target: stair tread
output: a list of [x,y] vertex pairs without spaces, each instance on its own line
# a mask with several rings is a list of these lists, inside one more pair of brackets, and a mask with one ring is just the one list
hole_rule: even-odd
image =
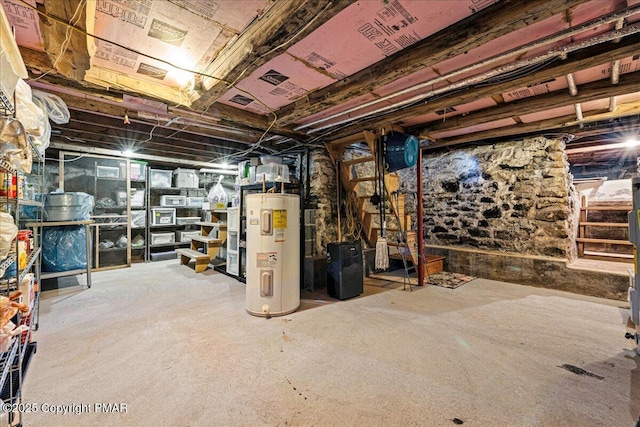
[[347,166],[348,166],[361,163],[370,162],[375,160],[373,156],[363,156],[365,157],[360,157],[342,161],[342,165]]
[[190,238],[193,242],[193,240],[200,242],[207,243],[222,243],[222,239],[215,238],[206,236],[194,236]]
[[201,222],[196,222],[195,225],[199,225],[205,227],[218,227],[222,229],[227,227],[227,223],[209,222],[199,221]]
[[370,177],[351,178],[350,181],[351,182],[356,182],[356,183],[360,182],[375,181],[376,179],[375,175]]
[[209,259],[209,256],[205,254],[191,249],[183,248],[180,248],[175,250],[178,254],[186,256],[197,259]]

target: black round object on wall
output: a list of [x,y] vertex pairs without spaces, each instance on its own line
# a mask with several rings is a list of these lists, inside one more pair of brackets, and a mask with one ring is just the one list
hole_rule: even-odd
[[415,165],[417,161],[419,145],[418,139],[414,136],[395,131],[391,131],[386,136],[385,148],[386,156],[387,172],[393,172],[402,169],[411,167]]

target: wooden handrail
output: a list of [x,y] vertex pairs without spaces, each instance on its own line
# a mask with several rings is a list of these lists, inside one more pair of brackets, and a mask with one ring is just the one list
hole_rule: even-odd
[[632,210],[632,206],[630,205],[628,206],[593,206],[581,207],[581,211],[628,211]]
[[618,223],[596,222],[582,222],[582,221],[578,223],[581,226],[605,227],[613,227],[628,228],[628,223]]
[[608,239],[586,238],[579,237],[575,239],[577,242],[586,243],[593,243],[610,244],[614,244],[631,246],[633,244],[629,241],[619,240]]

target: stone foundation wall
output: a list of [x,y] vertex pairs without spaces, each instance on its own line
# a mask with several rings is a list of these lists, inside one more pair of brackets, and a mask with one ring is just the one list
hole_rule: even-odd
[[[426,156],[423,160],[423,177],[425,244],[462,247],[571,259],[576,257],[575,235],[577,230],[578,202],[562,141],[537,137],[522,140],[462,149],[447,153]],[[401,192],[416,193],[415,168],[402,171]],[[411,204],[412,197],[407,197],[407,209],[415,209],[415,203]]]
[[447,247],[439,247],[427,246],[428,253],[445,256],[444,267],[445,271],[451,271],[492,280],[560,290],[575,293],[619,300],[626,301],[629,282],[628,275],[602,271],[592,271],[568,268],[565,260],[554,258],[538,256],[521,256],[499,252]]
[[[306,209],[316,209],[315,223],[316,225],[316,238],[315,242],[317,254],[326,254],[327,243],[337,242],[337,217],[336,192],[336,179],[335,168],[326,150],[324,149],[315,149],[310,152],[310,193],[306,200]],[[302,161],[306,168],[306,158]]]

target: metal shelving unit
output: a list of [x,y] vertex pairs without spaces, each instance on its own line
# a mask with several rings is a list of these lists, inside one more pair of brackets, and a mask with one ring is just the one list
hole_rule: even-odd
[[[0,294],[7,297],[18,289],[29,273],[33,273],[35,289],[30,300],[24,302],[30,307],[28,314],[18,313],[12,320],[18,327],[23,325],[27,327],[25,331],[10,338],[9,344],[5,347],[6,351],[0,353],[0,399],[5,403],[21,403],[21,386],[32,356],[36,350],[38,344],[32,341],[32,332],[38,329],[41,272],[40,271],[42,251],[35,236],[37,232],[37,225],[42,224],[42,212],[43,204],[38,201],[24,199],[19,187],[21,182],[31,180],[41,190],[44,184],[44,158],[29,141],[29,148],[32,152],[33,165],[34,171],[30,174],[26,174],[18,170],[4,160],[0,161],[0,169],[8,178],[12,187],[14,180],[17,186],[11,189],[11,193],[0,197],[0,208],[12,214],[18,229],[31,228],[34,235],[33,246],[29,254],[21,267],[21,251],[19,239],[15,238],[15,249],[4,259],[0,260],[0,267],[4,271],[9,271],[15,264],[15,275],[11,274],[0,281]],[[2,423],[9,425],[21,425],[21,413],[14,413],[2,414]],[[32,217],[23,218],[21,211],[25,208],[31,208],[30,213]]]

